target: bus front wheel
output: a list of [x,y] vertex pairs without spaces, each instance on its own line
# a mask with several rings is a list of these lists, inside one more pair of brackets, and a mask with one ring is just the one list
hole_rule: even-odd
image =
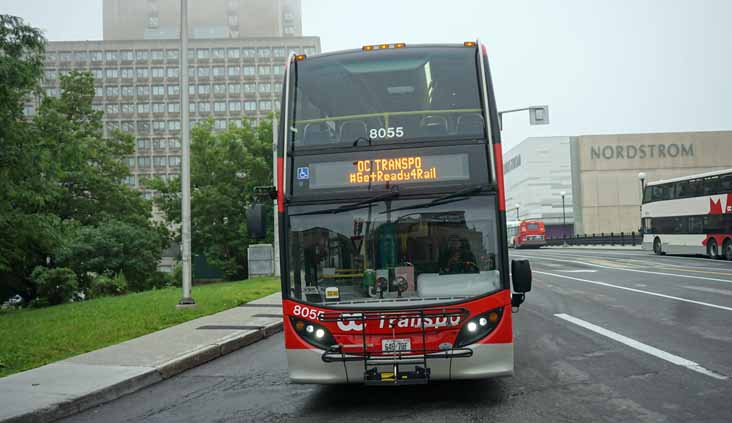
[[726,260],[731,261],[732,261],[732,240],[728,238],[728,239],[725,240],[723,247],[723,256]]
[[653,246],[653,250],[656,255],[663,255],[662,247],[660,238],[656,237],[654,240]]
[[711,238],[709,240],[707,244],[707,253],[710,257],[714,259],[719,258],[719,248],[717,243],[715,239]]

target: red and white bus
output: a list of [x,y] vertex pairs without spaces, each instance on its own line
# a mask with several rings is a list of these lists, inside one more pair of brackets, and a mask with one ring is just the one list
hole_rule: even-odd
[[507,235],[508,245],[513,248],[539,248],[542,246],[546,245],[545,234],[545,227],[543,222],[539,220],[522,220],[520,221],[511,221],[507,223]]
[[[314,56],[292,55],[286,68],[278,140],[276,186],[268,190],[277,199],[283,299],[284,333],[290,379],[302,383],[420,384],[435,380],[468,379],[512,375],[514,367],[512,308],[520,305],[532,284],[528,261],[512,261],[513,290],[512,294],[505,234],[505,210],[498,119],[485,49],[476,41],[455,45],[423,45],[385,44]],[[250,235],[264,231],[260,205],[250,210]]]
[[641,212],[641,229],[643,233],[643,248],[659,254],[695,254],[732,260],[732,169],[723,170],[648,183],[644,190]]

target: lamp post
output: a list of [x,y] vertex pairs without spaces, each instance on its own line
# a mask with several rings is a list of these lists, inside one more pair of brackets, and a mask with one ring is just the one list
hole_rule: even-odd
[[643,224],[642,207],[644,194],[645,182],[647,176],[645,172],[640,172],[639,171],[638,176],[640,183],[640,207],[639,205],[640,213],[640,232],[644,231],[643,230]]
[[520,216],[519,209],[520,205],[518,203],[515,205],[517,216],[517,221],[520,220]]
[[565,197],[566,193],[567,192],[563,191],[560,193],[562,200],[563,219],[563,225],[566,226],[566,221],[565,202]]

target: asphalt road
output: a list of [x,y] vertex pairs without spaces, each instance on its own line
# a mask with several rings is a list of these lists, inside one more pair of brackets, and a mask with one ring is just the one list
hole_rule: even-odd
[[693,257],[657,257],[641,251],[544,249],[511,251],[513,256],[530,259],[534,273],[534,289],[515,318],[516,371],[514,377],[472,382],[435,383],[425,386],[391,388],[355,386],[296,385],[288,382],[281,334],[131,395],[65,420],[69,422],[227,422],[232,421],[363,422],[458,422],[469,421],[512,422],[732,422],[732,263]]

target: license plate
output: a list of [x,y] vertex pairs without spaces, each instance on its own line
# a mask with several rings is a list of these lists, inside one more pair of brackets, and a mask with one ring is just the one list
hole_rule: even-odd
[[410,339],[383,339],[382,342],[382,350],[387,353],[407,351],[411,350],[411,343]]

